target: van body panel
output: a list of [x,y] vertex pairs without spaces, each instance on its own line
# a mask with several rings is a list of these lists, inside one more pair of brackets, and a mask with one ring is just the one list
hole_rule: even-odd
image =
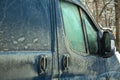
[[[57,80],[109,80],[118,80],[120,75],[120,65],[115,55],[109,58],[103,58],[99,56],[91,54],[90,55],[89,48],[87,40],[86,31],[83,31],[84,41],[85,39],[86,52],[78,52],[80,53],[73,51],[70,46],[69,48],[69,43],[66,36],[62,11],[61,5],[61,1],[64,1],[71,4],[76,6],[79,10],[80,18],[80,20],[82,24],[82,30],[85,30],[85,23],[83,22],[82,15],[81,11],[85,12],[90,20],[94,26],[94,28],[97,32],[98,40],[99,41],[102,39],[103,33],[99,26],[92,17],[87,9],[82,3],[80,0],[12,0],[14,1],[6,0],[0,0],[0,79],[3,80]],[[99,43],[99,48],[102,44]],[[75,27],[74,25],[73,28]]]

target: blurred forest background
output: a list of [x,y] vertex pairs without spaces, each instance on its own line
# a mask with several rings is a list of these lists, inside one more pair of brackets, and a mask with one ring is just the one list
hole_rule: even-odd
[[117,50],[120,51],[120,0],[83,0],[84,3],[88,8],[91,13],[99,24],[103,27],[111,28],[112,29],[115,36],[116,46],[117,46]]

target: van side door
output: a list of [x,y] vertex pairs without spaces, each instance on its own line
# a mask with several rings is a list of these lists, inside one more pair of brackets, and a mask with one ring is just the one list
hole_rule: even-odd
[[61,1],[60,4],[61,9],[62,23],[63,24],[62,26],[63,32],[60,33],[64,33],[62,35],[62,39],[61,39],[58,41],[62,44],[59,44],[60,49],[59,52],[59,78],[62,79],[67,79],[76,80],[78,79],[83,80],[87,80],[92,79],[92,80],[96,79],[98,75],[106,71],[105,61],[103,58],[97,56],[91,55],[93,54],[97,54],[99,46],[98,45],[98,30],[94,28],[95,26],[92,21],[91,21],[86,13],[82,13],[80,6],[79,6],[73,1]]

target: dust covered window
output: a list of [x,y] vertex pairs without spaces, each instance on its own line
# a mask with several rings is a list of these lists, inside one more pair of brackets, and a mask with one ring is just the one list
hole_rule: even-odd
[[90,18],[83,12],[82,18],[83,17],[86,28],[88,40],[89,48],[91,54],[97,53],[98,49],[97,36],[97,31],[93,28],[94,26],[90,20]]
[[84,38],[82,27],[81,21],[78,8],[76,5],[72,4],[67,2],[61,1],[61,5],[63,18],[64,27],[67,40],[71,49],[76,52],[86,52]]
[[48,8],[49,3],[48,2],[50,1],[44,0],[0,0],[0,51],[18,51],[37,50],[37,51],[42,50],[50,50],[51,46],[51,36],[50,17],[49,6]]

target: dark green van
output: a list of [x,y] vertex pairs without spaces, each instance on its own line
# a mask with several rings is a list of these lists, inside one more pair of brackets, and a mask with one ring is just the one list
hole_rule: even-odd
[[115,54],[114,38],[112,33],[107,30],[101,30],[98,24],[94,20],[86,8],[80,0],[0,0],[0,80],[120,80],[120,65],[116,58]]

